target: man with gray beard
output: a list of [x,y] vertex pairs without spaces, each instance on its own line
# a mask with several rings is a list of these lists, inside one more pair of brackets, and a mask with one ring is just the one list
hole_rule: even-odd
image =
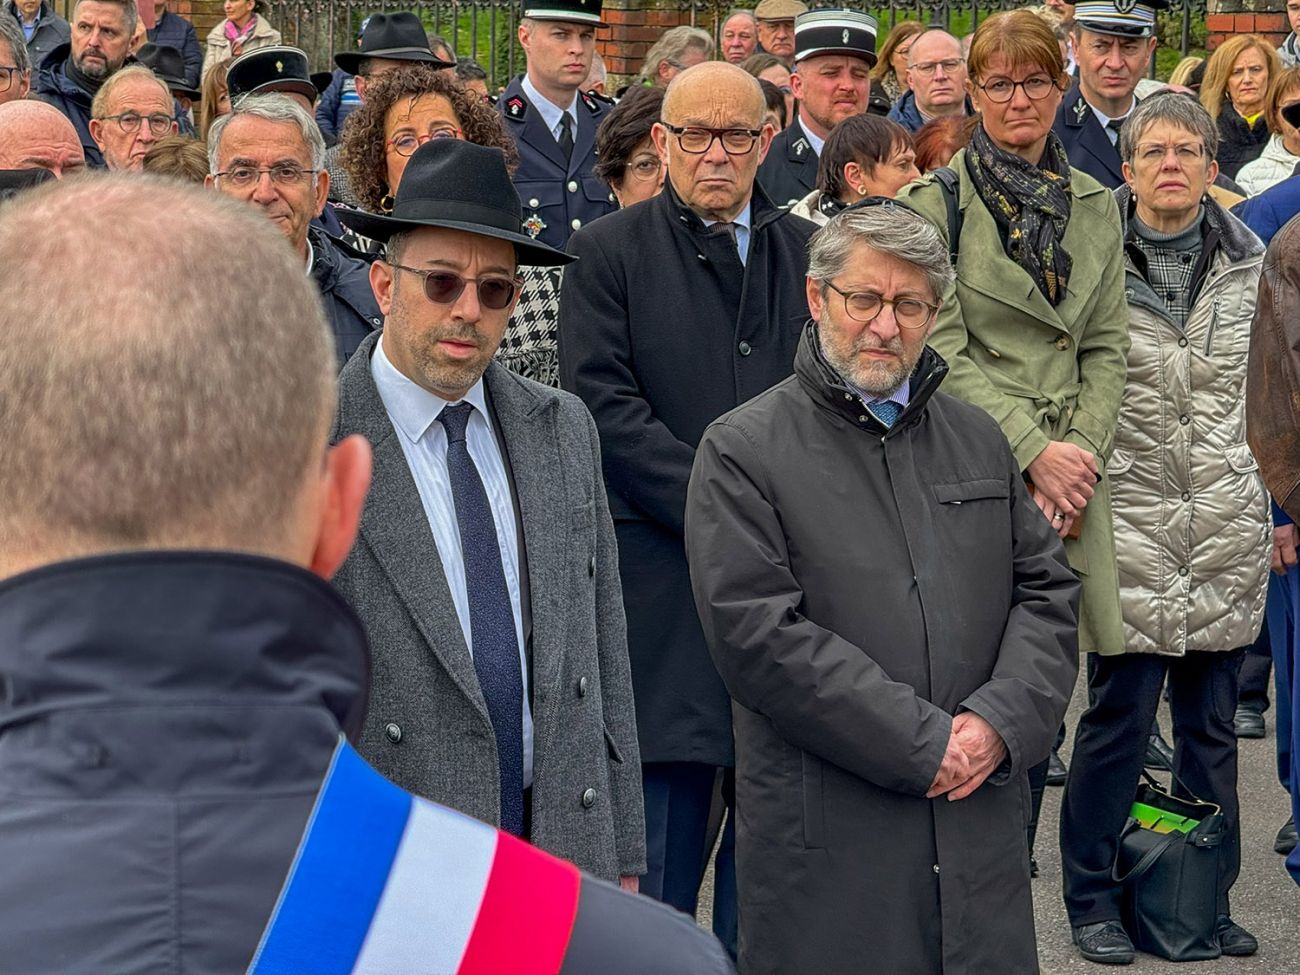
[[847,209],[811,238],[806,293],[811,316],[795,359],[795,375],[712,423],[700,441],[689,486],[684,531],[695,599],[713,659],[734,700],[740,969],[750,974],[853,971],[869,956],[880,971],[922,973],[953,971],[1038,972],[1024,827],[1028,804],[1027,770],[1047,756],[1076,678],[1078,584],[1057,537],[1030,498],[1005,436],[986,413],[938,391],[948,365],[925,344],[952,273],[946,247],[934,229],[912,210],[890,201]]

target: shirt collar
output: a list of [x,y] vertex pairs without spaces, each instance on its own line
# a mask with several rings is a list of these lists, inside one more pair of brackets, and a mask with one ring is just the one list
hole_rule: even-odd
[[[745,230],[747,232],[751,229],[752,213],[752,196],[751,200],[747,202],[743,210],[731,222],[735,224],[737,228]],[[704,220],[702,224],[706,227],[712,226],[721,221],[713,220]]]
[[565,111],[569,112],[576,126],[577,120],[577,110],[578,94],[575,90],[571,103],[567,106],[558,106],[545,97],[534,85],[526,72],[520,85],[531,105],[538,111],[549,130],[553,133],[557,130],[562,115]]
[[[401,373],[389,360],[384,350],[384,337],[382,333],[371,358],[371,373],[386,410],[395,428],[413,444],[418,443],[437,420],[444,408],[454,404],[426,390]],[[490,423],[483,380],[480,378],[464,397],[464,402],[469,402]]]
[[314,266],[314,260],[315,256],[314,252],[314,248],[309,235],[306,242],[307,244],[307,249],[306,272],[309,276],[311,274]]
[[902,408],[906,408],[910,400],[910,378],[907,378],[896,391],[889,396],[884,398],[872,396],[845,379],[846,384],[852,389],[867,406],[882,402],[894,402]]
[[800,127],[813,150],[816,156],[819,158],[823,149],[826,140],[817,136],[808,127],[801,125]]
[[1100,125],[1105,129],[1108,123],[1112,121],[1123,121],[1134,111],[1137,106],[1138,101],[1135,94],[1127,111],[1123,114],[1113,119],[1095,107],[1085,101],[1093,113]]

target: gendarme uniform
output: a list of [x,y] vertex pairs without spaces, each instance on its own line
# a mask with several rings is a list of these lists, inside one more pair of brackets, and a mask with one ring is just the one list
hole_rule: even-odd
[[[824,141],[805,129],[797,115],[790,125],[773,139],[766,158],[758,172],[758,180],[773,202],[780,206],[792,206],[815,189],[819,157]],[[859,57],[873,67],[876,63],[875,44],[878,23],[871,16],[848,10],[818,10],[800,15],[795,19],[795,72],[805,60],[822,55],[843,55]]]
[[[546,100],[532,85],[526,73],[514,79],[496,103],[518,148],[520,162],[513,181],[523,206],[524,228],[529,235],[555,248],[562,249],[572,232],[594,219],[618,209],[610,188],[594,174],[596,129],[613,105],[575,89],[572,103],[562,109]],[[559,21],[601,27],[601,0],[526,0],[522,16],[539,21]],[[572,147],[566,152],[566,130],[571,133]]]
[[[1062,100],[1053,129],[1064,145],[1071,166],[1088,174],[1111,190],[1124,185],[1118,144],[1119,126],[1127,115],[1111,120],[1093,108],[1085,98],[1077,80]],[[1154,35],[1156,10],[1169,7],[1168,0],[1084,0],[1075,6],[1075,23],[1084,30],[1101,35],[1146,39]],[[1128,110],[1129,115],[1138,103],[1135,95]]]

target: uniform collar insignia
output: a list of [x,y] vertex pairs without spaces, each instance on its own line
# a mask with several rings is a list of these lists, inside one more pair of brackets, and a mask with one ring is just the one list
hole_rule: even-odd
[[523,118],[527,108],[527,104],[523,96],[515,95],[506,102],[506,115],[511,118],[517,120]]
[[811,148],[810,143],[802,137],[792,143],[791,148],[794,154],[798,158],[802,158]]
[[1090,109],[1081,92],[1073,108],[1076,124],[1083,122]]
[[585,92],[581,93],[581,99],[589,111],[593,114],[598,113],[599,109],[598,103],[592,96]]

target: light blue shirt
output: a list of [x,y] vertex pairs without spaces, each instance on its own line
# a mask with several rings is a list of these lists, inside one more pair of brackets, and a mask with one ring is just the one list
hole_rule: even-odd
[[[737,249],[742,265],[747,264],[748,247],[750,238],[752,201],[750,201],[735,219]],[[703,221],[706,227],[713,226],[720,221]]]
[[558,106],[545,97],[533,84],[526,72],[520,85],[530,103],[540,115],[558,144],[561,132],[560,120],[567,111],[572,121],[572,133],[576,142],[578,117],[576,109],[579,95],[575,89],[572,101],[568,106]]
[[819,137],[814,133],[805,125],[801,125],[805,136],[812,148],[815,155],[819,158],[824,147],[826,140]]
[[[448,435],[438,418],[444,408],[453,404],[427,391],[400,373],[386,356],[382,335],[371,359],[372,376],[398,438],[424,508],[467,647],[473,656],[470,614],[461,540],[446,460]],[[530,788],[533,776],[533,725],[529,700],[529,674],[523,636],[518,538],[510,483],[490,419],[483,382],[480,378],[463,399],[474,407],[466,428],[466,445],[480,476],[491,507],[516,630],[523,687],[523,785]]]

